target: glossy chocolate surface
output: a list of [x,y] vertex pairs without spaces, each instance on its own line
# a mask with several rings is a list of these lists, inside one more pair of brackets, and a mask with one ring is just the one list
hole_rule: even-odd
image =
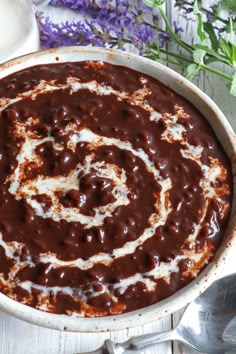
[[171,295],[195,278],[210,260],[221,242],[230,212],[232,189],[232,181],[230,163],[207,121],[190,103],[153,78],[127,68],[100,62],[82,62],[38,66],[19,72],[0,80],[0,277],[1,291],[13,299],[44,311],[83,316],[101,316],[125,312],[141,308],[157,302]]

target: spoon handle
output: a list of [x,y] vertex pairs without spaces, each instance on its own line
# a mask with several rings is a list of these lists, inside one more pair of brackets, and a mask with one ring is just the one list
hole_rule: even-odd
[[175,330],[170,331],[144,335],[136,336],[132,337],[126,341],[122,343],[115,343],[108,339],[105,342],[106,353],[109,354],[122,354],[128,351],[138,351],[150,346],[153,345],[166,341],[178,339],[177,334]]

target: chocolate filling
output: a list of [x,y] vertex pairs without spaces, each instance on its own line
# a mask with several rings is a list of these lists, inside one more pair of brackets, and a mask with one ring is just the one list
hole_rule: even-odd
[[221,243],[229,216],[232,191],[232,180],[230,163],[207,121],[192,104],[153,78],[130,69],[101,62],[81,62],[36,66],[13,74],[0,81],[0,275],[1,291],[13,299],[44,311],[83,316],[100,316],[123,313],[153,304],[171,295],[194,279],[210,260]]

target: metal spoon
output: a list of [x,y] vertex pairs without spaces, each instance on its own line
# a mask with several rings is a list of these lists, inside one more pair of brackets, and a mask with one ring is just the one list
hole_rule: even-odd
[[233,274],[220,279],[215,282],[201,295],[187,307],[177,327],[171,331],[137,336],[131,338],[125,342],[119,344],[107,339],[101,347],[93,351],[80,354],[121,354],[132,351],[133,352],[142,350],[148,347],[165,341],[174,340],[179,341],[196,350],[201,352],[208,353],[221,354],[225,352],[231,352],[236,353],[236,274]]

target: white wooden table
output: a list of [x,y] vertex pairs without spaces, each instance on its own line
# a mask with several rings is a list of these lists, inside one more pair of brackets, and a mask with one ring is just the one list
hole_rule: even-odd
[[[147,325],[127,330],[110,333],[100,334],[87,334],[62,332],[38,327],[21,321],[0,312],[0,354],[70,354],[78,352],[83,352],[94,349],[101,345],[107,337],[119,342],[126,340],[129,336],[152,332],[168,330],[174,327],[180,318],[182,311],[179,311],[171,316]],[[225,86],[224,80],[208,74],[202,74],[195,81],[196,85],[209,95],[219,106],[225,114],[236,132],[236,98],[230,97]],[[180,344],[176,343],[164,343],[147,350],[143,351],[143,354],[192,354],[197,352],[191,350]],[[172,0],[168,0],[168,6],[167,13],[171,16],[172,20],[177,19],[178,23],[185,27],[184,35],[190,40],[194,36],[193,31],[194,23],[185,24],[182,19],[177,13]],[[59,19],[64,20],[71,16],[67,10],[58,10],[46,8],[47,13],[54,19]],[[236,260],[230,259],[222,274],[232,273],[236,267]]]

